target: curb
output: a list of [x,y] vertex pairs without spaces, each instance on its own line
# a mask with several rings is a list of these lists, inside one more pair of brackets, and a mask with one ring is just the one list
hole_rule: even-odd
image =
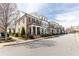
[[7,46],[9,46],[21,44],[29,42],[36,41],[43,39],[44,38],[38,38],[40,39],[28,40],[20,42],[15,42],[3,43],[0,44],[0,48]]

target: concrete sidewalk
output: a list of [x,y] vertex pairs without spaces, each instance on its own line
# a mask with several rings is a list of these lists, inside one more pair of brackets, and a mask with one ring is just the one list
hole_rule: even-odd
[[7,46],[15,45],[24,43],[33,41],[38,40],[45,39],[43,38],[31,39],[25,40],[19,39],[15,37],[9,36],[12,38],[17,41],[13,42],[0,43],[0,48]]

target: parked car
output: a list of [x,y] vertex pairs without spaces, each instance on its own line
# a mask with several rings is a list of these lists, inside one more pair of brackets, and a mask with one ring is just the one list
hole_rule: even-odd
[[[0,39],[5,39],[5,32],[0,32]],[[9,34],[7,33],[8,38],[9,36]]]

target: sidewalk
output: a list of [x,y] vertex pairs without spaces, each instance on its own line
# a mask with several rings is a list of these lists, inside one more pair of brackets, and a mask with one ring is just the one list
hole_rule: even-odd
[[7,46],[15,45],[24,43],[33,41],[38,40],[44,39],[43,38],[31,39],[25,40],[19,39],[15,37],[9,36],[12,38],[17,41],[13,42],[0,43],[0,48]]

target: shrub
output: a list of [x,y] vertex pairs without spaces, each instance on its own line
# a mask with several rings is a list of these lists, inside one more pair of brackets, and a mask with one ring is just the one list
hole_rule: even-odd
[[43,37],[53,36],[50,34],[42,34],[44,35],[40,35]]
[[26,35],[23,35],[22,38],[26,38]]
[[15,33],[15,37],[18,37],[18,33]]
[[9,34],[7,32],[7,37],[9,37]]
[[10,34],[13,35],[15,35],[15,33]]
[[24,27],[22,27],[21,34],[22,37],[25,36],[25,31]]
[[29,35],[30,40],[31,39],[35,39],[34,35]]
[[43,37],[47,37],[47,35],[40,35]]
[[10,27],[9,30],[9,34],[11,34],[12,33]]

